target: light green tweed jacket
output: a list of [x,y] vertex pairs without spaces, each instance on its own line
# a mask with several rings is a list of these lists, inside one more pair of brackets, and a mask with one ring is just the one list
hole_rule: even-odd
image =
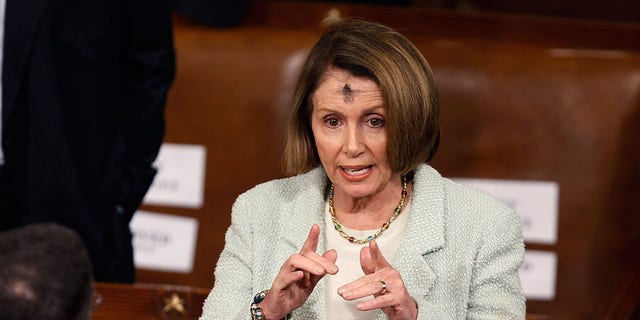
[[[515,212],[500,202],[478,191],[442,177],[436,170],[425,164],[419,167],[415,173],[410,216],[403,242],[396,256],[394,266],[401,274],[408,291],[418,304],[418,319],[525,319],[525,302],[517,270],[523,260],[524,248],[519,220]],[[324,232],[334,232],[324,229],[324,189],[327,179],[325,172],[320,167],[302,175],[261,184],[238,197],[233,207],[231,225],[226,234],[226,242],[216,267],[214,287],[205,302],[201,319],[250,319],[249,306],[255,293],[270,287],[282,264],[291,254],[299,252],[312,224],[317,223],[323,231],[320,236],[318,252],[324,252]],[[322,279],[304,305],[292,312],[293,319],[311,320],[325,318],[323,284]],[[379,310],[377,319],[387,319],[386,315]]]

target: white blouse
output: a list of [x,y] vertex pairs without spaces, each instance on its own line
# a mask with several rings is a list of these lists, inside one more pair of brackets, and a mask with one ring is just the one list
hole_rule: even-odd
[[[326,319],[357,320],[372,320],[376,318],[377,310],[362,312],[355,307],[360,302],[373,299],[372,296],[350,301],[344,300],[337,292],[338,288],[363,276],[363,272],[360,265],[360,250],[364,245],[354,244],[343,238],[335,229],[329,212],[328,201],[325,207],[325,220],[326,250],[335,249],[337,253],[336,265],[340,268],[336,275],[327,275],[323,278],[324,284],[325,308]],[[392,264],[402,241],[410,212],[410,201],[408,201],[401,213],[390,226],[376,241],[386,260]],[[343,230],[349,235],[359,239],[365,238],[380,230],[354,230],[343,226]]]

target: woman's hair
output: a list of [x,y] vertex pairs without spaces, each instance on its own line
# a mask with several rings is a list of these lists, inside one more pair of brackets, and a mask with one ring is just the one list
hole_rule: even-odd
[[343,69],[355,76],[366,77],[376,82],[380,89],[387,111],[385,124],[387,132],[387,155],[393,171],[405,174],[413,170],[420,164],[431,160],[436,153],[439,142],[439,126],[438,122],[439,106],[437,89],[429,64],[417,48],[405,37],[391,28],[372,22],[349,19],[334,22],[311,50],[304,65],[294,93],[292,110],[289,121],[286,145],[283,157],[283,170],[286,175],[297,175],[308,171],[320,165],[311,127],[311,116],[313,109],[312,97],[326,71],[331,68]]

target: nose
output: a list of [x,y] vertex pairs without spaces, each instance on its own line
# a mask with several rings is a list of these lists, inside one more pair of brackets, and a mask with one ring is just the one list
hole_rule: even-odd
[[366,148],[363,140],[363,136],[357,126],[351,126],[346,132],[345,142],[343,148],[346,155],[352,157],[356,157],[364,152]]

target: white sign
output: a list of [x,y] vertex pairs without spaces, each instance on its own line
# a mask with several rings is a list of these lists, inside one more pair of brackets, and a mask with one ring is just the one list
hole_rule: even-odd
[[184,273],[191,273],[193,266],[198,226],[198,222],[195,218],[141,211],[136,211],[130,224],[133,235],[134,259],[136,268]]
[[557,260],[557,255],[552,252],[530,250],[526,250],[525,253],[524,261],[519,270],[520,278],[524,293],[527,299],[549,301],[554,299],[555,295],[556,280]]
[[203,206],[204,192],[206,149],[204,146],[198,145],[176,144],[166,143],[161,146],[158,156],[154,165],[158,168],[158,172],[143,201],[144,204],[174,206],[192,208],[199,208]]
[[522,224],[524,240],[529,243],[555,244],[557,240],[558,198],[559,191],[558,184],[554,182],[542,181],[493,180],[491,179],[474,179],[460,178],[455,180],[464,184],[472,186],[484,191],[498,199],[504,202],[518,213]]

